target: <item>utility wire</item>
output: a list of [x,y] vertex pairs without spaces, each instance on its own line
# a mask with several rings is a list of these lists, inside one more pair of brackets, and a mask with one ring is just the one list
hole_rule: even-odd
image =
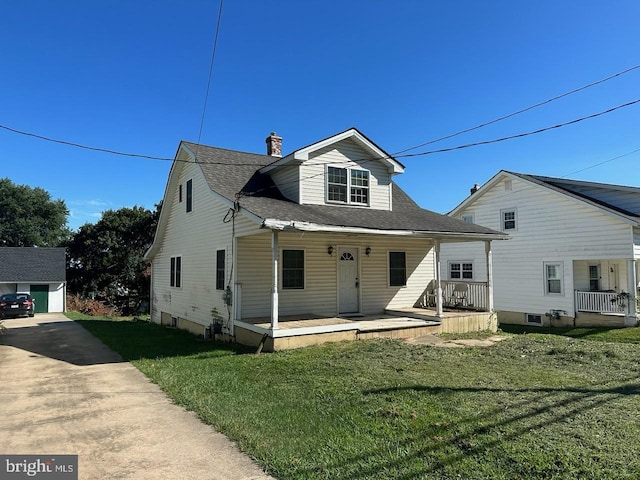
[[447,152],[457,150],[464,149],[481,145],[485,145],[528,136],[573,124],[604,115],[625,107],[640,103],[640,99],[638,99],[633,101],[593,114],[570,121],[564,123],[558,124],[532,131],[495,139],[477,142],[446,148],[416,153],[412,154],[394,155],[394,157],[412,157],[430,155],[430,154]]
[[627,156],[631,155],[635,153],[640,152],[640,148],[634,150],[620,155],[601,162],[590,165],[586,167],[566,174],[559,177],[560,178],[565,178],[571,175],[582,172],[589,169],[594,168]]
[[1,128],[14,133],[32,137],[51,142],[89,150],[102,152],[116,155],[141,158],[156,160],[172,161],[174,158],[152,156],[143,154],[129,153],[103,148],[84,145],[64,140],[55,139],[29,132],[18,130],[4,125],[0,125]]
[[[212,77],[215,57],[220,27],[223,3],[224,0],[220,0],[213,46],[212,51],[206,91],[204,101],[198,137],[198,150],[199,148],[204,124],[208,101]],[[197,158],[197,152],[196,155]]]
[[640,65],[637,65],[617,73],[600,80],[591,83],[546,100],[514,112],[484,123],[441,137],[397,152],[393,155],[396,155],[445,140],[499,122],[525,112],[578,92],[620,76],[637,69],[640,68]]
[[[638,99],[600,112],[562,123],[532,131],[485,141],[477,142],[441,149],[415,153],[410,154],[392,155],[374,158],[360,159],[366,161],[407,157],[414,157],[446,152],[499,142],[529,136],[580,122],[600,116],[635,104],[640,103],[640,99]],[[15,133],[36,138],[47,141],[66,145],[78,148],[108,153],[116,155],[149,159],[152,160],[171,161],[201,164],[233,165],[240,166],[259,166],[254,163],[214,162],[201,162],[196,156],[195,160],[181,160],[168,157],[160,157],[148,155],[124,152],[103,148],[84,145],[63,140],[55,139],[29,132],[19,130],[0,124],[0,128]]]

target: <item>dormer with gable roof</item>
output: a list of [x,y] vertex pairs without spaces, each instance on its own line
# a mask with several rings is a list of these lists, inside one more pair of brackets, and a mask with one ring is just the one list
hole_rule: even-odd
[[[343,132],[297,150],[260,169],[260,173],[269,175],[285,197],[299,204],[346,206],[388,211],[392,210],[393,176],[404,172],[404,166],[393,158],[355,128],[351,128]],[[267,151],[273,156],[278,156],[281,151],[281,138],[273,133],[267,138]]]

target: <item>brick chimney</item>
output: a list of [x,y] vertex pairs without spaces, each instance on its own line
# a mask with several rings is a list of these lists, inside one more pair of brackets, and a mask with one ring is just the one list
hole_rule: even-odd
[[266,138],[267,150],[267,155],[278,157],[282,157],[282,137],[278,136],[274,131]]

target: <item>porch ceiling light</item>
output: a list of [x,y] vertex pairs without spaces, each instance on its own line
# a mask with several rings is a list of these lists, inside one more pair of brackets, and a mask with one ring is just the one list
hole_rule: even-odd
[[366,247],[365,252],[366,256],[369,256],[371,252],[371,247]]
[[332,255],[334,249],[332,245],[329,245],[327,249],[327,252],[329,256],[333,256]]

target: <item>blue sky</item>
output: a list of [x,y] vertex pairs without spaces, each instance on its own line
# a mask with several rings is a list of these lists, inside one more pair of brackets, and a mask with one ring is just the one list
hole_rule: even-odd
[[[488,121],[640,64],[639,4],[636,0],[602,1],[436,1],[415,0],[283,1],[228,0],[224,1],[211,87],[201,140],[204,144],[264,154],[266,137],[272,130],[284,137],[284,154],[353,126],[391,153]],[[70,142],[161,157],[173,157],[181,139],[197,142],[219,3],[215,0],[28,1],[3,3],[0,19],[0,38],[3,73],[0,83],[0,125]],[[396,180],[421,206],[444,214],[465,198],[474,182],[482,184],[500,169],[629,185],[640,186],[640,151],[594,168],[586,168],[640,148],[640,107],[639,103],[585,122],[520,139],[445,153],[398,159],[408,168]],[[151,208],[162,198],[171,162],[115,156],[51,143],[0,129],[0,174],[19,184],[41,187],[65,201],[70,210],[69,225],[75,229],[86,222],[95,222],[103,210],[137,205]],[[521,133],[579,118],[640,98],[639,68],[620,77],[488,127],[416,150],[443,148]]]

